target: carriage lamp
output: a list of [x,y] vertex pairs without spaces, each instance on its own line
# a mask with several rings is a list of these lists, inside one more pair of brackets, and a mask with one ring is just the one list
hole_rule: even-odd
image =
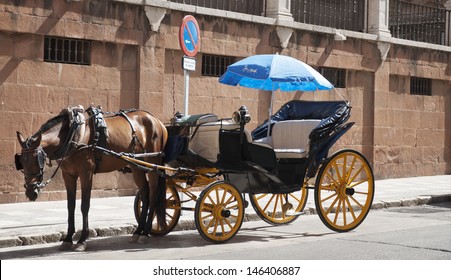
[[247,123],[249,123],[251,119],[251,117],[246,106],[242,105],[238,110],[234,112],[232,117],[234,122],[243,126]]

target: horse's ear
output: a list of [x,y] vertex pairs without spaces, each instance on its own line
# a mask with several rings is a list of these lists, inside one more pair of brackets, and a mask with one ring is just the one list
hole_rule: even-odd
[[26,148],[26,144],[25,143],[26,141],[22,135],[18,130],[17,133],[16,131],[18,141],[20,144],[22,148]]
[[35,137],[30,139],[31,143],[30,141],[29,147],[38,147],[40,145],[42,138],[42,133],[40,133]]

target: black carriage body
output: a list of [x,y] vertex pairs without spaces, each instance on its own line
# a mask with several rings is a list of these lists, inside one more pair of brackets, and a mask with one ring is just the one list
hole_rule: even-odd
[[[177,162],[185,166],[193,168],[202,167],[215,167],[234,185],[243,193],[289,193],[300,189],[306,176],[311,178],[315,176],[319,166],[327,157],[329,149],[354,123],[346,123],[350,116],[350,105],[344,101],[290,101],[282,106],[271,118],[271,131],[274,123],[290,120],[320,120],[319,124],[312,130],[309,136],[310,143],[307,157],[299,158],[277,158],[273,148],[256,143],[255,141],[266,136],[268,127],[267,120],[253,131],[251,142],[245,135],[244,127],[231,129],[224,128],[221,124],[219,131],[219,153],[216,161],[208,160],[187,148],[189,146],[185,136],[170,136],[170,145],[177,150]],[[197,131],[196,124],[194,130]]]
[[[319,166],[327,158],[329,150],[338,139],[351,128],[354,123],[345,123],[349,120],[351,107],[344,101],[325,101],[321,102],[311,101],[290,101],[282,106],[271,118],[271,129],[276,122],[291,120],[321,120],[318,125],[311,132],[309,136],[310,141],[309,146],[308,157],[302,158],[281,158],[277,159],[274,150],[246,140],[241,131],[234,131],[220,130],[220,153],[217,165],[227,174],[227,178],[243,192],[256,193],[289,193],[300,189],[306,176],[310,178],[315,176]],[[268,120],[252,132],[253,141],[267,136]]]

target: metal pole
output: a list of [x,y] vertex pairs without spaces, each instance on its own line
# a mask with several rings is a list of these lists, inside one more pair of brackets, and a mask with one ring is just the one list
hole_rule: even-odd
[[188,111],[189,95],[189,72],[188,70],[184,70],[185,84],[185,90],[184,111],[184,115],[186,116],[188,115]]

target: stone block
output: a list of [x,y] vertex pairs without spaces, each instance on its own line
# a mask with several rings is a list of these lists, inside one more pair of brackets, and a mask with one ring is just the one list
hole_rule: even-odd
[[[88,239],[89,238],[94,238],[98,236],[98,235],[95,229],[89,229]],[[75,240],[79,240],[81,236],[81,230],[79,230],[74,234],[73,239]]]
[[442,114],[443,113],[429,112],[421,112],[420,123],[420,128],[425,129],[437,129],[438,127],[438,116]]
[[20,238],[16,237],[0,237],[0,248],[5,248],[19,246],[23,245],[23,241]]
[[403,199],[401,204],[402,204],[403,207],[410,207],[417,206],[418,204],[418,199],[414,198],[412,199]]
[[17,79],[19,84],[38,86],[46,86],[44,85],[53,86],[58,86],[58,78],[61,71],[61,65],[54,63],[46,63],[23,60],[20,64],[18,68],[18,77]]
[[433,146],[433,142],[435,141],[432,129],[418,129],[417,132],[417,145],[420,146]]
[[[17,85],[18,84],[4,84],[4,93],[2,96],[2,101],[8,109],[8,111],[17,112],[48,112],[48,102],[49,88],[45,86]],[[22,102],[17,102],[17,100],[26,100],[27,102],[25,106]]]
[[385,208],[400,207],[402,206],[402,201],[400,200],[396,200],[392,201],[384,201],[383,203]]

